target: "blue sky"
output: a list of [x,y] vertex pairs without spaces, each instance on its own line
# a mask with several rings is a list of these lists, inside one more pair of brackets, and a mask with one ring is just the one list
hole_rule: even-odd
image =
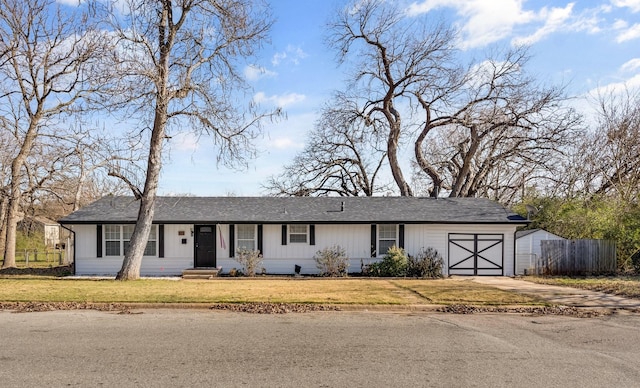
[[[233,195],[256,196],[264,194],[261,184],[271,175],[279,173],[304,146],[307,132],[312,129],[320,108],[334,90],[342,87],[345,69],[338,67],[335,56],[324,43],[325,25],[333,10],[346,2],[339,0],[272,0],[271,4],[276,21],[272,29],[271,43],[265,46],[255,64],[245,69],[245,76],[254,89],[254,99],[266,108],[280,106],[285,110],[288,119],[265,126],[264,135],[256,141],[261,155],[250,162],[247,171],[229,170],[217,164],[210,140],[203,138],[198,142],[189,134],[177,135],[171,140],[169,157],[163,168],[159,194],[189,194],[203,196]],[[444,18],[460,29],[461,38],[457,45],[469,58],[476,57],[496,46],[504,48],[514,44],[525,43],[530,44],[532,57],[529,69],[542,83],[568,84],[568,94],[579,97],[575,105],[588,112],[591,108],[587,99],[601,90],[626,87],[636,91],[640,83],[640,0],[569,1],[521,0],[418,0],[402,2],[411,17],[422,18],[436,15]]]

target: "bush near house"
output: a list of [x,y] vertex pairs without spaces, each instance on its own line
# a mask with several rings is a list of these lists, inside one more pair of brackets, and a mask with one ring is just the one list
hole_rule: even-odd
[[338,245],[334,245],[320,250],[315,254],[314,258],[317,267],[320,271],[322,276],[338,277],[339,276],[348,276],[349,259],[344,248]]
[[390,247],[383,259],[381,261],[371,264],[369,267],[368,273],[372,276],[389,277],[402,277],[407,275],[408,263],[408,256],[403,248],[399,248],[395,246]]
[[369,266],[367,272],[370,276],[389,277],[403,277],[405,276],[423,278],[433,278],[442,277],[443,260],[440,254],[433,247],[423,248],[416,256],[408,255],[403,248],[392,246],[382,260]]
[[443,266],[443,259],[436,249],[430,247],[424,248],[415,256],[408,255],[407,276],[422,278],[438,278],[443,276],[442,270]]
[[[236,255],[235,260],[243,266],[242,274],[245,276],[252,277],[256,276],[257,271],[264,272],[264,268],[262,265],[263,261],[263,257],[259,250],[254,250],[240,249],[236,251]],[[237,271],[235,275],[239,275]]]

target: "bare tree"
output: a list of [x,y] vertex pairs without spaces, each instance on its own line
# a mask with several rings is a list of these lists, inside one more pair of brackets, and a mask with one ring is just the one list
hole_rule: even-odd
[[[415,143],[416,160],[421,169],[433,182],[432,196],[444,189],[453,197],[485,195],[508,190],[511,196],[524,185],[529,176],[538,168],[544,169],[553,167],[547,163],[554,160],[554,154],[559,153],[579,134],[580,117],[571,109],[566,107],[562,89],[540,87],[524,70],[528,58],[524,47],[509,51],[503,60],[488,60],[470,69],[462,83],[453,91],[456,98],[448,100],[446,106],[442,106],[440,97],[436,100],[425,97],[430,95],[429,85],[425,85],[425,94],[415,94],[425,114],[422,129]],[[440,132],[433,143],[428,142],[436,132]]]
[[149,148],[143,189],[138,188],[134,181],[114,168],[110,173],[125,180],[140,203],[138,217],[122,267],[116,278],[120,280],[139,279],[141,261],[152,224],[164,144],[174,131],[186,127],[201,134],[211,135],[219,148],[219,162],[234,164],[253,153],[251,141],[256,135],[262,118],[277,115],[279,111],[265,114],[258,112],[253,104],[243,109],[238,103],[246,86],[236,69],[241,59],[253,55],[266,36],[271,24],[269,10],[258,0],[175,0],[128,0],[125,14],[121,13],[114,7],[112,11],[112,26],[118,41],[119,50],[115,53],[117,76],[114,80],[109,101],[116,108],[124,108],[128,114],[141,117],[140,131],[148,133]]
[[421,21],[408,19],[397,3],[380,0],[364,0],[349,2],[329,25],[331,33],[329,44],[338,54],[340,63],[350,62],[354,69],[347,87],[349,98],[361,102],[361,115],[369,121],[385,127],[387,135],[387,155],[391,172],[402,196],[413,196],[412,190],[404,177],[398,155],[403,133],[409,132],[412,124],[410,117],[403,117],[403,108],[411,102],[412,96],[424,85],[435,85],[442,86],[456,82],[458,70],[453,61],[455,32],[442,24],[430,25]]
[[[0,115],[4,117],[2,128],[10,133],[18,147],[11,159],[8,192],[6,239],[3,267],[15,267],[16,226],[19,220],[20,203],[24,185],[30,178],[27,161],[43,133],[64,130],[63,116],[73,114],[84,108],[84,98],[91,93],[93,87],[89,80],[92,75],[91,68],[104,40],[98,38],[98,34],[92,30],[93,24],[86,7],[62,9],[54,0],[33,0],[25,2],[18,0],[0,0],[0,73],[4,79],[0,84]],[[31,180],[29,187],[35,182]]]
[[[429,25],[424,19],[411,18],[397,4],[381,0],[365,0],[351,2],[331,25],[331,45],[338,51],[341,62],[352,61],[355,70],[345,94],[352,101],[361,101],[361,114],[371,123],[384,124],[388,130],[387,153],[391,170],[401,195],[413,195],[413,191],[404,178],[398,157],[399,145],[410,138],[414,145],[415,164],[422,173],[413,176],[431,181],[426,190],[434,197],[445,191],[451,196],[469,196],[486,195],[496,198],[515,198],[517,191],[547,166],[552,154],[562,151],[578,129],[579,117],[566,106],[562,88],[544,87],[523,71],[528,59],[526,47],[520,47],[507,52],[504,58],[486,60],[466,67],[461,65],[454,46],[456,32],[442,24]],[[512,171],[526,172],[525,177]]]
[[621,199],[625,203],[635,202],[640,192],[640,93],[627,89],[623,91],[612,91],[595,96],[595,120],[591,129],[584,137],[582,142],[575,147],[567,158],[563,166],[564,172],[554,180],[555,190],[547,195],[555,195],[567,198],[578,197],[587,199],[597,196]]
[[299,153],[291,164],[285,167],[281,175],[270,177],[265,187],[272,195],[299,196],[328,195],[353,196],[371,196],[386,189],[386,185],[379,184],[379,175],[386,159],[386,153],[383,140],[377,131],[371,130],[357,109],[349,109],[349,101],[336,96],[335,101],[327,105],[310,135],[304,150]]

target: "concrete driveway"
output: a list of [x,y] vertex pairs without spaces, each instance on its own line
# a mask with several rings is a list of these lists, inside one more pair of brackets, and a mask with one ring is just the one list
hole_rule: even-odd
[[477,276],[470,279],[481,284],[489,285],[503,290],[532,295],[556,304],[575,307],[585,307],[599,309],[613,309],[636,310],[640,310],[640,300],[627,298],[600,292],[560,286],[533,283],[519,278]]

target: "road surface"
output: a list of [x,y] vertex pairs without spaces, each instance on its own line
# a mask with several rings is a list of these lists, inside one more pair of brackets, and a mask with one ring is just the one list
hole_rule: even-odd
[[523,316],[512,314],[488,314],[460,315],[437,313],[381,312],[322,312],[280,315],[265,315],[203,310],[146,310],[133,314],[91,311],[64,311],[29,313],[0,312],[0,387],[255,387],[394,387],[398,386],[433,387],[631,387],[640,385],[640,316],[632,314],[587,319],[555,316]]

